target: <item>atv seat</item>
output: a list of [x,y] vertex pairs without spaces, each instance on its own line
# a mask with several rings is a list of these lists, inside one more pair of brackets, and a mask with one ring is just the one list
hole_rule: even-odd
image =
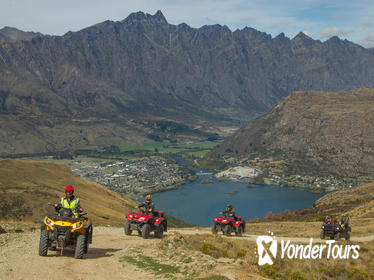
[[235,218],[237,221],[241,221],[242,219],[242,217],[240,216],[235,216]]

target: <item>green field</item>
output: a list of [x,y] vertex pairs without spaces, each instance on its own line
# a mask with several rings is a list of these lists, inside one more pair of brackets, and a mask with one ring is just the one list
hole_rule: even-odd
[[200,156],[204,155],[211,150],[215,146],[222,142],[220,141],[203,141],[199,142],[184,144],[169,144],[153,142],[142,144],[144,145],[138,145],[120,146],[120,152],[125,152],[134,151],[132,152],[140,151],[144,151],[164,153],[176,153],[189,152],[189,154],[200,157]]

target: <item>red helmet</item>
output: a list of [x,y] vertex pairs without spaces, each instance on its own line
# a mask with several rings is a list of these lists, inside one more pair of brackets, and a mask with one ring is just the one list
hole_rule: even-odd
[[147,201],[151,200],[151,195],[147,195],[146,198]]
[[74,191],[74,187],[71,185],[67,185],[65,188],[65,193],[66,197],[71,198],[73,195]]

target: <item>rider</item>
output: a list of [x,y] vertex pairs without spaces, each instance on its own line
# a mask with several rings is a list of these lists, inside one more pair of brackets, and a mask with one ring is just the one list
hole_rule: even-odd
[[330,220],[329,216],[326,216],[325,221],[326,224],[331,224],[331,220]]
[[222,211],[221,214],[227,216],[225,217],[234,218],[232,219],[236,220],[235,211],[233,208],[231,203],[230,203],[226,205],[228,206],[227,207],[226,210]]
[[137,206],[137,208],[144,207],[145,207],[146,213],[149,214],[153,214],[154,208],[155,208],[154,203],[152,200],[152,199],[151,195],[148,194],[145,199],[145,201]]
[[80,205],[80,199],[74,196],[74,187],[71,185],[67,185],[65,188],[65,197],[61,197],[60,203],[55,203],[54,206],[57,211],[58,211],[62,208],[67,208],[71,209],[73,213],[75,218],[79,218],[79,213],[80,213],[84,212]]
[[343,217],[340,219],[340,223],[339,223],[342,229],[343,228],[345,227],[345,221]]

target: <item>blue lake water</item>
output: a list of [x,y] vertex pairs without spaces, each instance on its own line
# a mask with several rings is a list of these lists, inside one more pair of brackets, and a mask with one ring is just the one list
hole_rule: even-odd
[[[155,203],[157,209],[164,210],[166,214],[174,216],[191,223],[201,226],[211,226],[213,218],[226,208],[227,203],[232,203],[237,215],[242,216],[245,220],[256,217],[262,218],[270,211],[277,213],[287,210],[295,210],[301,208],[310,207],[319,198],[324,195],[313,193],[307,190],[295,189],[269,185],[260,185],[256,188],[247,188],[248,183],[229,181],[220,182],[212,176],[199,176],[198,180],[184,185],[178,189],[153,194],[152,198]],[[213,184],[202,184],[201,179],[209,179],[213,181]],[[236,194],[228,194],[233,190],[237,190]]]

